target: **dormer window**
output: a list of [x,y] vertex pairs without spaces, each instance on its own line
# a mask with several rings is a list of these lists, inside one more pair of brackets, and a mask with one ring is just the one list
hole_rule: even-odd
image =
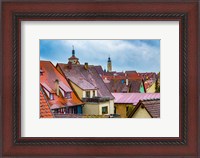
[[41,68],[40,71],[40,76],[42,76],[44,72]]
[[93,90],[93,97],[95,97],[95,90]]
[[54,95],[51,93],[49,93],[49,99],[52,100],[54,99]]
[[86,91],[86,98],[90,98],[90,91]]
[[71,99],[71,92],[65,92],[65,98],[70,99]]

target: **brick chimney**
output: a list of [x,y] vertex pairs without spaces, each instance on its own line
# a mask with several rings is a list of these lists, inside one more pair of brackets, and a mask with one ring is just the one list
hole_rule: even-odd
[[55,90],[58,97],[59,95],[59,80],[57,78],[55,81]]
[[84,65],[85,70],[88,70],[89,67],[87,61]]
[[68,69],[72,69],[72,62],[69,61],[68,64]]

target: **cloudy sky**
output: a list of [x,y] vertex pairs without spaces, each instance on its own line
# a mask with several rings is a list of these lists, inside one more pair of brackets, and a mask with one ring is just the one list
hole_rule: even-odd
[[74,45],[76,58],[77,56],[81,64],[87,62],[91,65],[101,65],[103,69],[107,69],[107,62],[109,55],[111,58],[113,71],[118,71],[135,70],[139,72],[160,72],[160,40],[40,40],[40,60],[47,60],[52,61],[53,64],[60,63],[67,63],[70,56],[71,58],[72,50],[72,45]]

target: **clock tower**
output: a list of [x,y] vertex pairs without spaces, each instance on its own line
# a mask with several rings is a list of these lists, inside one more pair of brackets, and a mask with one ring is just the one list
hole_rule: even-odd
[[112,64],[110,56],[108,59],[107,66],[107,71],[110,72],[112,71]]

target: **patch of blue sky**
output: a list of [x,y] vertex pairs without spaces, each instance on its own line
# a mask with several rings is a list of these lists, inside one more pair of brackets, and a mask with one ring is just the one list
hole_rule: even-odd
[[51,61],[55,64],[59,62],[60,63],[67,63],[70,56],[71,58],[72,48],[73,44],[75,48],[76,57],[78,57],[81,64],[87,62],[92,65],[101,65],[104,70],[107,66],[107,60],[110,55],[112,62],[113,71],[118,71],[135,70],[139,72],[160,72],[160,40],[40,40],[40,60],[47,60]]

